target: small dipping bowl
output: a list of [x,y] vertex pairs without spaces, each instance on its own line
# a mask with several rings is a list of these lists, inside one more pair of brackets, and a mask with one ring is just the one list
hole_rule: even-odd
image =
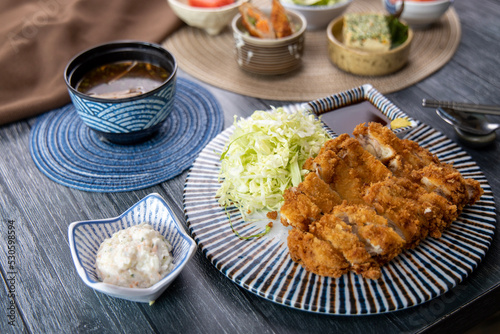
[[[304,49],[305,33],[307,22],[303,15],[294,11],[286,10],[287,14],[295,28],[293,34],[284,38],[270,39],[266,39],[250,36],[242,23],[242,19],[241,14],[237,14],[232,21],[232,25],[235,47],[236,60],[240,68],[251,73],[263,75],[277,75],[291,72],[299,68],[302,63],[302,57]],[[270,9],[262,11],[269,16]]]
[[[68,230],[69,245],[74,265],[78,275],[87,286],[97,291],[114,297],[141,303],[151,303],[158,299],[162,293],[166,290],[179,275],[196,252],[197,247],[195,242],[185,231],[183,225],[167,202],[158,193],[152,193],[142,199],[117,217],[73,222],[69,225]],[[173,269],[158,282],[147,288],[130,288],[102,282],[99,278],[96,267],[96,259],[99,248],[105,239],[112,237],[115,232],[143,223],[148,223],[172,245]]]
[[[118,41],[100,45],[82,52],[71,59],[66,68],[64,75],[69,94],[75,108],[83,122],[105,140],[118,144],[132,144],[144,141],[150,138],[155,134],[172,111],[174,106],[176,86],[177,63],[173,55],[162,47],[152,43],[137,41]],[[77,86],[84,76],[94,69],[101,66],[124,61],[135,61],[147,63],[160,67],[167,71],[168,76],[158,87],[135,96],[119,98],[111,98],[95,97],[78,91]]]

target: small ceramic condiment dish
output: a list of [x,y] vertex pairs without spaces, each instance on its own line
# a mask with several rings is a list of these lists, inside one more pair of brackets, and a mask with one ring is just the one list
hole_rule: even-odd
[[[294,28],[294,34],[283,38],[267,39],[250,36],[242,23],[242,19],[241,14],[237,14],[232,21],[232,25],[235,47],[236,60],[240,68],[251,73],[263,75],[277,75],[291,72],[299,68],[302,63],[302,57],[304,49],[305,34],[307,22],[303,15],[294,11],[286,10],[288,16]],[[271,10],[261,10],[268,16]]]
[[380,76],[393,73],[400,69],[407,63],[414,34],[411,28],[408,29],[408,37],[404,43],[392,49],[382,52],[369,52],[347,47],[343,42],[343,16],[332,21],[327,27],[328,47],[329,57],[333,64],[345,71],[353,74],[367,76]]
[[326,28],[329,23],[334,19],[342,14],[349,6],[352,2],[352,0],[341,0],[340,2],[330,5],[302,5],[294,3],[293,0],[282,0],[282,5],[286,8],[302,14],[306,18],[307,22],[307,30],[317,30]]
[[[161,295],[180,273],[195,253],[196,245],[193,239],[187,234],[171,209],[161,196],[157,194],[150,194],[138,202],[118,217],[106,219],[74,222],[69,225],[68,233],[70,248],[74,264],[78,274],[85,284],[91,288],[111,296],[137,302],[153,302]],[[96,272],[96,256],[101,243],[107,238],[111,238],[114,233],[129,227],[141,224],[146,222],[167,239],[172,246],[173,268],[165,277],[149,288],[128,288],[100,282]]]
[[238,12],[239,5],[245,1],[243,0],[235,0],[235,2],[231,4],[219,7],[195,7],[188,4],[188,0],[167,0],[174,13],[184,22],[190,26],[205,30],[210,35],[216,35],[223,31],[224,28],[229,25],[232,19]]
[[[162,47],[156,44],[138,41],[116,41],[97,46],[82,52],[71,59],[66,67],[64,75],[69,94],[75,108],[83,122],[102,137],[112,142],[120,144],[131,144],[146,140],[154,135],[173,110],[176,90],[177,62],[173,55]],[[79,90],[79,86],[86,75],[104,67],[127,62],[152,66],[163,71],[164,77],[155,88],[133,96],[121,95],[111,98],[106,95],[90,95]],[[96,82],[102,78],[95,78]]]
[[[437,22],[449,8],[453,4],[453,0],[432,0],[428,1],[408,0],[404,0],[404,7],[400,19],[404,21],[414,28],[423,28],[428,26],[433,23]],[[402,0],[381,0],[384,7],[390,14],[395,14],[400,8],[402,4]]]

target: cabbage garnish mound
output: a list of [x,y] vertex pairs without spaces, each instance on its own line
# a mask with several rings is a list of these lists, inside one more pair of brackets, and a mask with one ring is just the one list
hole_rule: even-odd
[[235,205],[240,211],[244,218],[250,214],[259,211],[278,211],[283,203],[283,194],[286,188],[299,185],[307,171],[301,168],[308,157],[314,157],[318,154],[323,143],[329,138],[320,121],[311,114],[301,112],[287,113],[281,108],[272,108],[272,111],[255,111],[251,117],[238,119],[235,115],[235,130],[229,139],[221,156],[221,167],[219,177],[221,185],[216,194],[220,205],[224,207]]

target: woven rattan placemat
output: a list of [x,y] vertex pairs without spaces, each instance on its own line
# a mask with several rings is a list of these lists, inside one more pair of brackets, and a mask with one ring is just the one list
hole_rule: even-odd
[[[252,97],[284,101],[308,101],[326,96],[368,83],[372,84],[382,94],[397,91],[416,83],[438,70],[448,62],[454,54],[460,42],[461,34],[460,21],[454,9],[450,8],[440,22],[422,30],[416,30],[408,64],[401,70],[391,75],[380,77],[357,76],[344,72],[333,65],[328,58],[326,29],[318,31],[307,31],[302,67],[296,72],[284,75],[272,76],[253,75],[240,69],[235,58],[233,36],[229,26],[220,35],[210,36],[202,30],[187,26],[183,27],[167,39],[163,45],[174,54],[178,61],[179,66],[183,71],[204,82],[229,91]],[[354,0],[346,12],[365,12],[370,11],[383,12],[381,1],[369,0]],[[268,1],[264,0],[253,0],[258,7],[265,7]]]

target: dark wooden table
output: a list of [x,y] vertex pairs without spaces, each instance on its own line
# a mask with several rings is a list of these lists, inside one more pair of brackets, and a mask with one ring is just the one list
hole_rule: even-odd
[[[117,216],[149,193],[157,192],[171,204],[178,216],[183,217],[182,193],[187,171],[172,180],[144,190],[120,193],[90,193],[64,187],[46,178],[34,165],[29,152],[29,134],[36,119],[31,119],[0,127],[0,258],[2,281],[0,292],[0,333],[86,333],[147,332],[212,333],[313,333],[326,332],[367,333],[438,332],[444,328],[449,332],[463,332],[500,309],[500,243],[496,235],[484,260],[465,281],[444,295],[417,307],[387,314],[364,316],[337,316],[308,313],[278,305],[254,295],[226,278],[198,251],[182,273],[154,305],[140,304],[109,297],[85,286],[75,271],[69,250],[67,228],[74,221]],[[471,1],[459,0],[454,3],[463,28],[462,41],[454,58],[438,72],[414,86],[386,96],[409,115],[430,125],[456,140],[453,129],[439,119],[432,110],[421,108],[421,98],[427,98],[500,105],[500,75],[498,56],[500,52],[500,2],[496,0]],[[234,114],[248,116],[255,110],[283,105],[288,102],[262,100],[238,95],[205,85],[219,101],[225,112],[225,128],[232,124]],[[464,147],[484,172],[496,197],[500,192],[500,150],[498,138],[493,145],[482,149]],[[8,266],[9,224],[15,228],[15,273]],[[16,294],[14,299],[8,297],[9,289]]]

